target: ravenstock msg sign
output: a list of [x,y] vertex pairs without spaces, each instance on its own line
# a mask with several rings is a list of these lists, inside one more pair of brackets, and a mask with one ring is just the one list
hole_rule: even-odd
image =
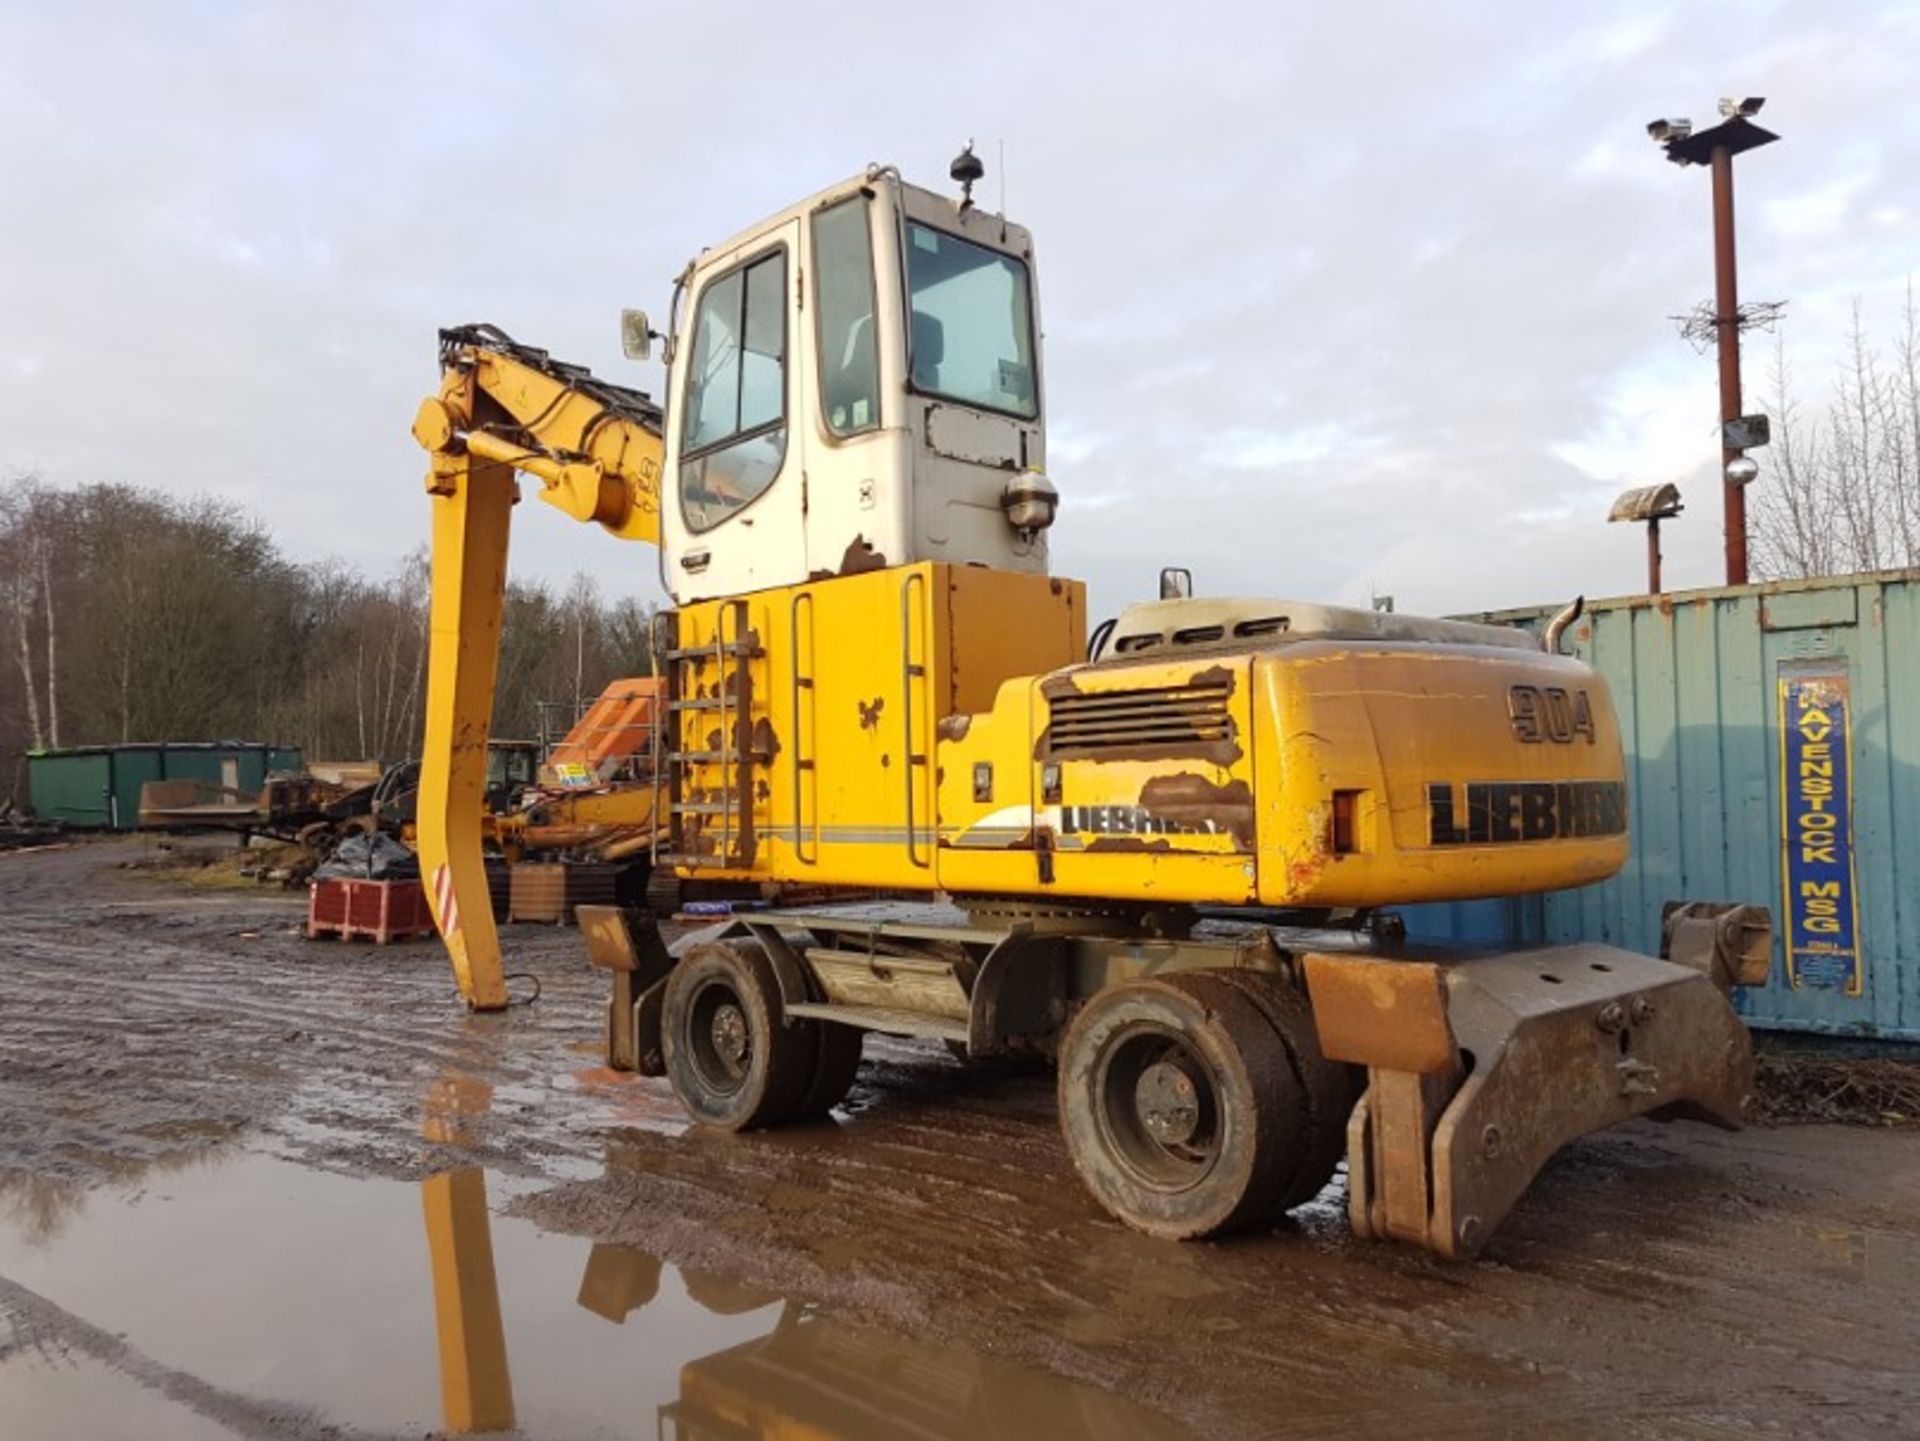
[[1787,973],[1790,986],[1835,989],[1854,997],[1863,993],[1863,970],[1858,943],[1858,914],[1851,840],[1850,710],[1848,680],[1843,660],[1784,663],[1778,678],[1782,766],[1782,833]]

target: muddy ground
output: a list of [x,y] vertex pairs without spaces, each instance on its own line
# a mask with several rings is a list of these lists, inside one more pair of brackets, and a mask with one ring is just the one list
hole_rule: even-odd
[[[1479,1262],[1455,1266],[1347,1237],[1339,1182],[1303,1215],[1273,1231],[1220,1244],[1173,1246],[1130,1235],[1096,1211],[1073,1180],[1052,1118],[1050,1078],[962,1068],[936,1047],[873,1038],[853,1099],[830,1125],[741,1139],[687,1130],[664,1082],[617,1077],[598,1066],[603,991],[571,932],[523,926],[506,931],[512,966],[539,977],[542,999],[494,1018],[464,1014],[436,947],[308,942],[298,935],[302,896],[193,886],[123,867],[152,848],[133,841],[0,856],[0,1218],[51,1243],[92,1198],[231,1149],[335,1176],[414,1182],[452,1167],[482,1166],[498,1178],[495,1208],[549,1231],[593,1239],[837,1321],[1085,1384],[1202,1437],[1777,1437],[1910,1435],[1920,1395],[1920,1131],[1807,1125],[1724,1134],[1698,1127],[1640,1125],[1572,1146],[1550,1166]],[[205,1383],[188,1369],[160,1368],[82,1309],[6,1278],[0,1284],[0,1407],[10,1349],[53,1337],[107,1372],[171,1396]],[[193,1406],[229,1434],[352,1435],[239,1389]]]

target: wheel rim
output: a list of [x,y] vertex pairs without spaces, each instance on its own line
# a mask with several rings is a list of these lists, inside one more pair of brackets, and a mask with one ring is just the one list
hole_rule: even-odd
[[1110,1155],[1141,1184],[1161,1192],[1177,1192],[1201,1183],[1218,1161],[1224,1135],[1219,1089],[1205,1060],[1181,1033],[1159,1025],[1142,1025],[1121,1033],[1109,1044],[1095,1078],[1096,1117]]
[[754,1039],[747,1009],[731,985],[714,979],[701,986],[692,999],[687,1027],[688,1047],[696,1073],[707,1087],[720,1094],[733,1094],[744,1085],[753,1063]]

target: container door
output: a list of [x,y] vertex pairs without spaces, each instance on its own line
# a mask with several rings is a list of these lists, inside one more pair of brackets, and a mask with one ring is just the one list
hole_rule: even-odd
[[139,826],[139,811],[142,792],[147,783],[166,778],[162,752],[158,747],[136,747],[117,750],[110,755],[112,777],[111,786],[113,817],[111,824],[117,829],[130,830]]

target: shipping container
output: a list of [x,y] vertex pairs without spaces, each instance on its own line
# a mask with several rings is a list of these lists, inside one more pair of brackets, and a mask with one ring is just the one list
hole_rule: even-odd
[[246,742],[134,744],[81,747],[33,754],[28,757],[29,798],[35,815],[79,828],[130,830],[138,825],[141,787],[151,781],[188,779],[230,788],[249,796],[259,793],[269,772],[299,771],[304,763],[299,749]]
[[[1590,939],[1657,954],[1662,903],[1682,899],[1763,903],[1773,910],[1775,939],[1770,981],[1738,991],[1735,1004],[1755,1027],[1920,1041],[1920,747],[1920,569],[1606,600],[1591,605],[1562,641],[1606,678],[1619,711],[1630,785],[1632,857],[1621,875],[1593,887],[1511,900],[1405,908],[1410,933],[1420,938],[1490,944]],[[1474,617],[1540,629],[1558,605]]]

